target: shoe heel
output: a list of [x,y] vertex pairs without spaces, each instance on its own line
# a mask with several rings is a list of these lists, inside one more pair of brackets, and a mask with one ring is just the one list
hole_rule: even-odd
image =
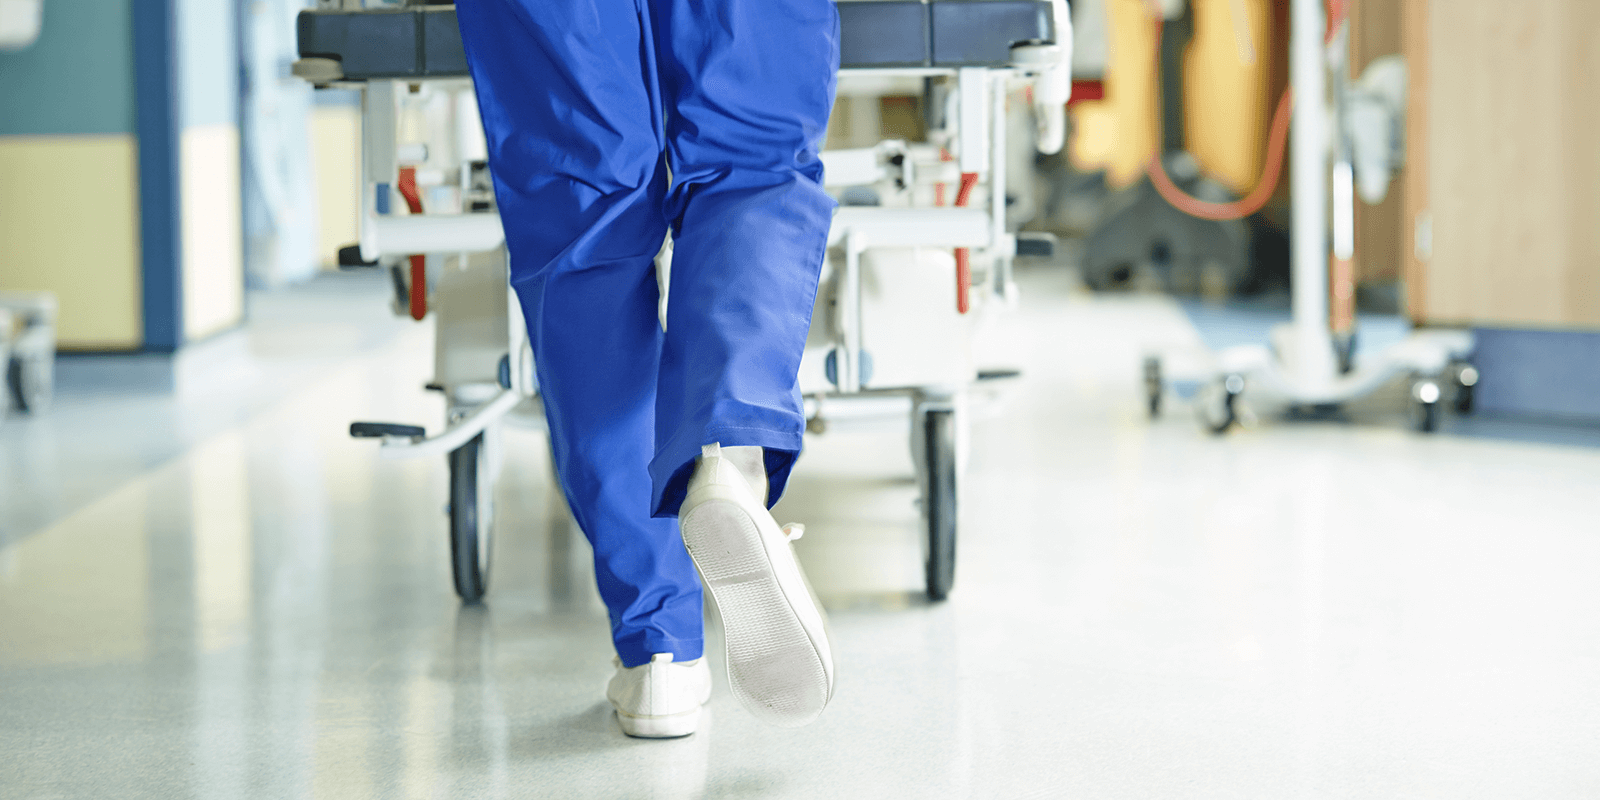
[[831,692],[823,657],[796,613],[794,602],[810,602],[809,597],[791,600],[780,585],[757,522],[735,499],[713,499],[709,494],[700,498],[680,521],[684,542],[714,598],[722,620],[729,683],[736,697],[753,714],[779,726],[796,727],[813,721],[826,706]]
[[620,726],[626,735],[636,738],[677,738],[693,734],[697,730],[702,709],[696,707],[692,711],[670,716],[649,717],[633,716],[617,712],[617,718]]

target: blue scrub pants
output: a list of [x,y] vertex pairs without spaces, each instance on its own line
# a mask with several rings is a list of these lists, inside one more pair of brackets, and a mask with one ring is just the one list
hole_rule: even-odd
[[[703,615],[700,585],[674,519],[702,444],[765,447],[772,502],[779,497],[801,446],[804,421],[797,380],[834,203],[823,191],[818,149],[831,107],[838,59],[837,16],[831,0],[463,0],[457,10],[487,136],[491,169],[510,254],[511,279],[528,323],[560,481],[574,515],[593,546],[600,593],[610,613],[615,646],[625,666],[637,666],[666,651],[682,662],[702,655]],[[652,262],[670,225],[675,240],[666,330],[658,322],[659,291]]]

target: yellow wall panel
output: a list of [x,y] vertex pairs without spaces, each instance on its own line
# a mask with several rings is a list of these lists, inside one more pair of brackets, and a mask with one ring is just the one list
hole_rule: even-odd
[[1255,188],[1264,158],[1266,132],[1270,117],[1268,85],[1271,56],[1271,9],[1266,0],[1193,0],[1195,35],[1185,61],[1184,97],[1185,146],[1208,175],[1242,196]]
[[142,293],[137,180],[137,144],[129,134],[98,135],[22,136],[0,137],[0,289],[53,291],[59,299],[58,342],[63,349],[134,349],[142,344]]
[[360,183],[360,109],[354,106],[318,106],[313,109],[310,122],[312,148],[319,213],[319,240],[318,253],[325,268],[335,268],[338,248],[357,242]]
[[[1184,93],[1185,146],[1208,175],[1242,194],[1253,188],[1261,168],[1270,109],[1268,96],[1272,56],[1272,9],[1269,0],[1194,0],[1194,36],[1185,60]],[[1110,59],[1104,81],[1105,99],[1074,105],[1074,138],[1070,155],[1079,169],[1105,169],[1111,186],[1124,187],[1140,179],[1160,140],[1158,111],[1156,50],[1157,21],[1147,0],[1107,0]]]
[[1070,155],[1078,169],[1106,169],[1108,183],[1115,187],[1124,187],[1137,181],[1144,173],[1145,164],[1156,149],[1158,141],[1156,106],[1155,19],[1146,0],[1107,0],[1108,30],[1110,38],[1110,58],[1104,78],[1105,99],[1077,104],[1073,109],[1075,130]]

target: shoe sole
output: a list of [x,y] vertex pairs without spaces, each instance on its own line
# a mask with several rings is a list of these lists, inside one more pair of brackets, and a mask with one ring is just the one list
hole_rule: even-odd
[[679,519],[685,545],[715,601],[723,624],[727,671],[732,692],[751,713],[781,727],[797,727],[815,720],[830,699],[832,688],[832,662],[822,617],[813,600],[787,541],[763,509],[769,532],[739,498],[723,487],[713,485],[700,488],[685,501],[689,511]]
[[691,711],[669,716],[636,716],[617,711],[617,718],[620,726],[626,735],[637,738],[679,738],[696,733],[702,708],[696,708]]

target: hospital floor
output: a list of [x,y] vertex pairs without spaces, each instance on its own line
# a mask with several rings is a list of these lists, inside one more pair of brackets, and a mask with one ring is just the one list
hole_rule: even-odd
[[[1180,305],[1164,297],[1084,295],[1068,270],[1039,266],[1023,272],[1021,308],[986,334],[993,358],[1024,373],[974,399],[955,592],[941,605],[922,601],[915,485],[903,422],[841,424],[812,440],[777,516],[809,525],[798,551],[830,613],[839,673],[836,699],[816,725],[795,731],[762,726],[737,706],[721,676],[699,734],[677,741],[635,741],[622,736],[603,697],[612,653],[584,542],[554,495],[542,436],[535,428],[510,429],[489,602],[462,608],[449,588],[442,463],[380,460],[373,445],[344,435],[352,418],[438,423],[440,401],[419,389],[430,368],[430,328],[385,317],[383,285],[344,277],[256,300],[251,324],[181,358],[171,391],[89,384],[64,391],[50,415],[0,423],[0,797],[1106,798],[1592,798],[1600,795],[1600,447],[1408,430],[1402,388],[1331,417],[1292,420],[1263,406],[1246,429],[1211,437],[1179,399],[1155,422],[1145,417],[1138,361],[1147,348],[1193,349],[1202,339]],[[712,624],[708,653],[719,664],[720,637]]]

